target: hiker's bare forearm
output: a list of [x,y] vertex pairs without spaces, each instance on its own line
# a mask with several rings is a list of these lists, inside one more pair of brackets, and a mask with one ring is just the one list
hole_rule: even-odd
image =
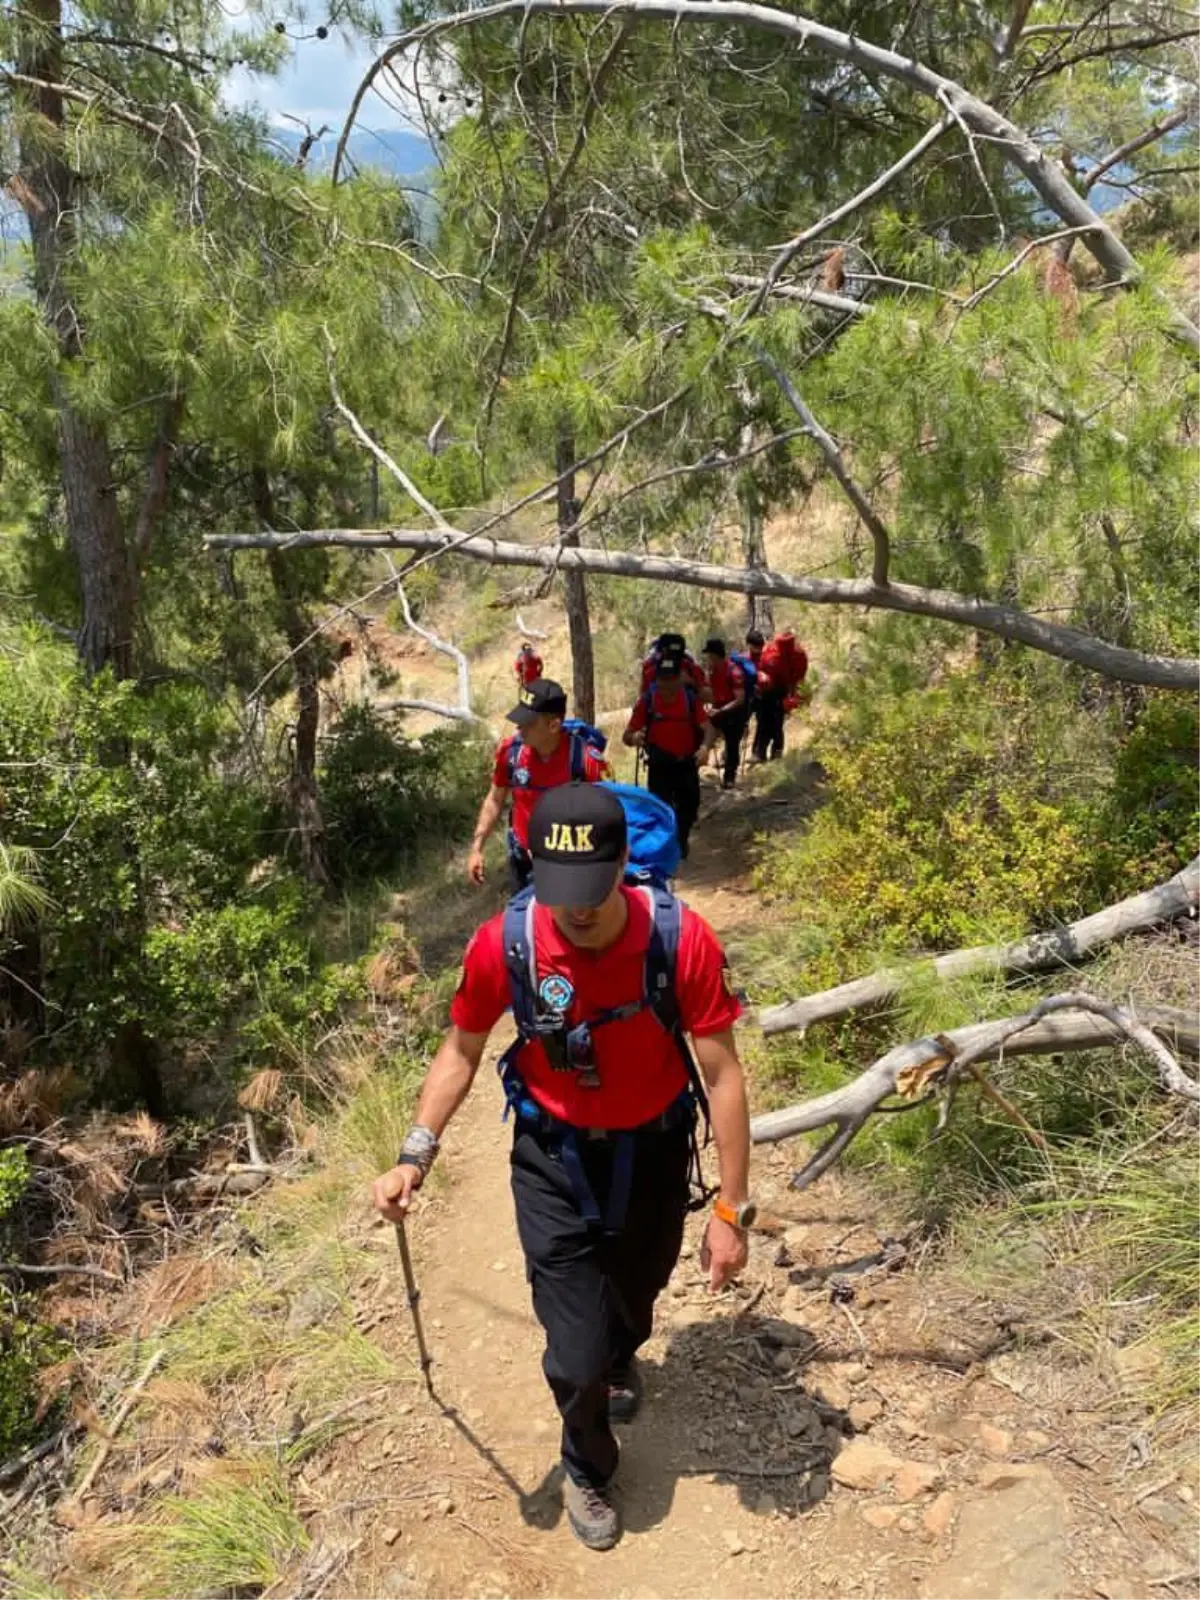
[[507,791],[492,784],[482,804],[478,815],[472,842],[475,848],[481,848],[493,831],[502,816]]
[[443,1041],[430,1067],[420,1093],[414,1119],[417,1124],[428,1129],[439,1139],[447,1125],[471,1089],[487,1039],[487,1034],[473,1034],[452,1026]]
[[695,1041],[695,1054],[706,1083],[713,1135],[717,1146],[721,1197],[731,1204],[739,1204],[748,1197],[750,1139],[748,1109],[742,1068],[736,1053],[732,1030]]

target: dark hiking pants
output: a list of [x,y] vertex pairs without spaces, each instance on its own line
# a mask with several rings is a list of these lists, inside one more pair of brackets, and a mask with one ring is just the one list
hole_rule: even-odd
[[[522,1124],[516,1131],[511,1160],[511,1183],[535,1312],[547,1336],[543,1368],[562,1418],[562,1459],[574,1480],[603,1487],[615,1472],[618,1451],[607,1414],[609,1375],[626,1367],[651,1332],[653,1308],[679,1257],[687,1200],[692,1130],[687,1123],[665,1130],[637,1131],[632,1181],[624,1228],[614,1239],[585,1223],[553,1136]],[[610,1138],[591,1139],[581,1129],[578,1142],[589,1183],[603,1214],[611,1184],[614,1148]]]
[[725,787],[732,787],[736,780],[740,764],[741,746],[748,722],[748,711],[744,708],[738,708],[723,714],[712,716],[712,720],[724,742],[723,757],[723,782]]
[[784,692],[780,690],[770,690],[760,695],[755,703],[756,724],[753,748],[755,758],[760,761],[780,758],[784,748]]
[[651,792],[671,806],[675,813],[678,836],[682,850],[686,853],[690,833],[699,811],[700,799],[699,773],[694,757],[676,757],[650,745],[647,750],[647,786]]

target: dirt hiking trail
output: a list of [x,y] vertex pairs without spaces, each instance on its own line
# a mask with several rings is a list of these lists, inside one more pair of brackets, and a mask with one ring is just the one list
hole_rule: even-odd
[[[756,1151],[751,1185],[768,1219],[739,1288],[713,1299],[698,1269],[696,1218],[643,1357],[647,1396],[639,1419],[623,1430],[618,1499],[626,1534],[613,1552],[589,1553],[568,1532],[556,1485],[558,1419],[540,1368],[542,1337],[533,1318],[513,1216],[501,1095],[491,1067],[508,1038],[494,1039],[474,1090],[447,1135],[441,1175],[409,1224],[439,1405],[414,1388],[410,1404],[343,1439],[301,1482],[312,1505],[329,1507],[328,1537],[344,1535],[346,1510],[357,1542],[352,1561],[322,1593],[376,1596],[748,1597],[863,1596],[963,1597],[1160,1596],[1195,1594],[1194,1487],[1149,1471],[1130,1479],[1129,1425],[1097,1401],[1092,1371],[1051,1364],[1043,1347],[1023,1348],[1012,1310],[939,1280],[904,1217],[883,1215],[879,1198],[836,1173],[803,1196],[788,1189],[795,1151]],[[808,805],[812,782],[801,770],[799,799],[717,795],[706,783],[703,819],[678,890],[734,948],[756,915],[737,841],[774,820],[767,807]],[[364,1243],[379,1264],[358,1289],[359,1318],[391,1356],[416,1362],[391,1231],[363,1220]]]

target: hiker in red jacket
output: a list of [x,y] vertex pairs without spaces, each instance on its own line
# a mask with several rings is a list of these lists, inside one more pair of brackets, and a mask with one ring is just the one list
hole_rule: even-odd
[[685,681],[690,683],[703,700],[707,701],[709,689],[705,672],[686,647],[686,642],[682,634],[666,632],[654,640],[641,664],[641,692],[646,692],[654,681],[658,667],[664,652],[682,655],[682,675]]
[[713,637],[706,642],[702,656],[711,692],[709,717],[724,742],[724,755],[722,788],[729,789],[733,787],[737,777],[742,741],[749,715],[746,674],[735,658],[728,656],[724,639]]
[[[625,810],[612,790],[574,782],[542,796],[530,823],[534,894],[481,927],[467,947],[450,1027],[429,1070],[397,1163],[374,1182],[373,1203],[385,1220],[401,1224],[437,1156],[444,1130],[471,1090],[491,1030],[511,1005],[518,1038],[502,1062],[502,1080],[512,1109],[511,1186],[535,1313],[545,1332],[544,1372],[560,1412],[564,1503],[572,1533],[591,1550],[608,1550],[622,1531],[610,1489],[620,1455],[611,1423],[632,1420],[642,1392],[635,1354],[651,1334],[654,1307],[679,1257],[694,1168],[697,1107],[706,1099],[721,1184],[705,1229],[699,1260],[714,1292],[743,1270],[756,1209],[748,1196],[749,1128],[744,1081],[732,1030],[741,1010],[719,942],[708,924],[665,891],[631,887],[623,881],[630,845]],[[480,1215],[474,1224],[484,1232],[496,1219]]]
[[519,687],[526,687],[543,676],[543,661],[532,644],[525,642],[521,646],[514,663],[514,671]]
[[674,644],[662,650],[653,681],[638,697],[623,736],[625,746],[646,748],[648,789],[674,809],[682,858],[688,857],[690,833],[699,811],[700,793],[698,764],[715,742],[716,733],[695,685],[685,675],[684,651]]
[[806,653],[796,640],[793,631],[789,629],[778,634],[764,648],[758,664],[758,704],[753,756],[756,761],[774,760],[782,756],[784,745],[785,701],[796,693],[807,672],[808,660]]
[[529,819],[541,793],[574,780],[596,783],[612,776],[601,752],[588,742],[587,733],[564,729],[567,704],[564,688],[553,680],[539,679],[521,689],[517,706],[506,717],[518,727],[516,733],[500,742],[495,754],[491,785],[479,811],[468,864],[469,877],[479,885],[485,880],[484,845],[501,817],[510,795],[512,803],[508,843],[510,876],[514,893],[529,881],[531,866],[528,844]]

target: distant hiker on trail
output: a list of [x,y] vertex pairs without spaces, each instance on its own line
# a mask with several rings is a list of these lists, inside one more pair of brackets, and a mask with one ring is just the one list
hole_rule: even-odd
[[738,772],[742,742],[749,715],[750,680],[756,677],[756,670],[748,657],[740,657],[735,653],[727,656],[725,641],[718,637],[711,637],[704,646],[703,659],[711,691],[711,702],[707,711],[711,721],[724,741],[723,789],[733,788]]
[[686,681],[690,682],[703,699],[707,699],[708,687],[705,672],[687,648],[684,636],[678,633],[665,632],[653,641],[641,664],[641,691],[646,691],[653,682],[664,653],[682,655],[682,673]]
[[519,731],[502,741],[496,749],[491,785],[478,814],[468,865],[469,876],[477,885],[485,880],[484,845],[499,821],[511,793],[511,815],[508,843],[510,876],[514,892],[528,883],[531,870],[528,842],[529,819],[541,793],[574,780],[597,782],[612,775],[603,755],[607,737],[589,725],[566,718],[566,691],[552,679],[538,679],[520,690],[518,705],[506,715]]
[[514,673],[520,687],[526,687],[543,676],[543,660],[532,644],[525,642],[521,646],[514,663]]
[[795,696],[807,673],[808,661],[806,653],[796,640],[791,629],[778,633],[763,650],[758,662],[758,691],[753,759],[759,761],[778,759],[784,752],[784,717],[795,704]]
[[631,886],[623,877],[632,834],[621,798],[607,787],[572,783],[542,796],[530,821],[534,888],[478,930],[468,946],[447,1034],[429,1070],[398,1164],[374,1182],[374,1204],[386,1219],[399,1223],[435,1159],[444,1130],[471,1088],[489,1033],[511,1004],[519,1036],[499,1066],[514,1120],[510,1181],[535,1312],[547,1336],[543,1368],[561,1415],[565,1503],[571,1530],[590,1549],[609,1550],[620,1538],[620,1522],[609,1496],[620,1453],[610,1424],[632,1420],[642,1395],[635,1354],[651,1333],[654,1306],[679,1257],[691,1179],[698,1176],[697,1109],[706,1110],[717,1147],[720,1186],[699,1257],[714,1292],[743,1270],[755,1209],[748,1197],[749,1127],[744,1083],[732,1030],[741,1008],[712,928],[660,886]]
[[716,733],[697,689],[685,675],[684,651],[675,644],[661,650],[654,678],[638,697],[623,736],[625,746],[645,748],[647,760],[647,785],[651,792],[668,803],[675,812],[682,858],[688,857],[690,833],[699,811],[700,793],[698,765],[715,741]]

